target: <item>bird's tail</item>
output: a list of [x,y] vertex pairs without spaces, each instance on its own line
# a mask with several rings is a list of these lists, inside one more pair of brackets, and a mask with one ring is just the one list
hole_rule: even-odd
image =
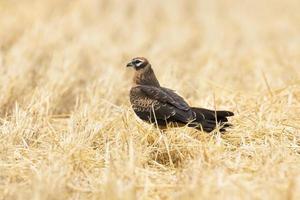
[[210,132],[214,130],[218,124],[219,128],[220,126],[220,131],[223,132],[227,131],[225,129],[228,127],[232,126],[232,124],[228,123],[228,121],[227,117],[233,116],[234,114],[233,112],[227,111],[217,111],[200,108],[192,107],[192,111],[194,111],[196,115],[195,120],[188,126],[192,127],[208,132]]

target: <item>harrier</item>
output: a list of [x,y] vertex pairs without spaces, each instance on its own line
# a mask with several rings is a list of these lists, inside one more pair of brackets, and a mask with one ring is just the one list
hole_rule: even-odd
[[172,90],[164,87],[161,87],[148,60],[142,57],[138,57],[131,60],[127,65],[127,67],[132,67],[136,71],[133,80],[133,85],[130,91],[130,101],[135,114],[141,119],[147,122],[158,125],[159,128],[166,127],[170,124],[175,124],[179,126],[183,126],[186,125],[209,133],[219,126],[221,132],[224,132],[226,127],[232,126],[228,122],[227,117],[233,116],[235,113],[228,111],[219,111],[204,109],[205,108],[190,107],[186,101]]

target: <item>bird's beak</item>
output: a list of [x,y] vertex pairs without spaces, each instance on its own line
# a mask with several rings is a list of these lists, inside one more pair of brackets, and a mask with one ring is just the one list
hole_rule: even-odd
[[130,62],[125,66],[128,67],[134,67],[134,64],[131,62]]

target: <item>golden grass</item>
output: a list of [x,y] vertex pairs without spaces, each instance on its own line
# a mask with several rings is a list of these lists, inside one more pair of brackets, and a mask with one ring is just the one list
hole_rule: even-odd
[[[300,199],[300,4],[298,0],[234,1],[191,0],[187,1],[172,0],[132,1],[115,0],[111,1],[79,0],[70,1],[52,0],[37,1],[33,0],[0,1],[0,178],[0,199]],[[163,133],[137,119],[130,107],[128,97],[132,72],[125,67],[127,61],[136,56],[146,56],[150,61],[159,79],[164,86],[174,88],[187,99],[191,105],[232,110],[237,114],[232,120],[234,128],[224,135],[217,132],[207,134],[187,128],[171,129]]]

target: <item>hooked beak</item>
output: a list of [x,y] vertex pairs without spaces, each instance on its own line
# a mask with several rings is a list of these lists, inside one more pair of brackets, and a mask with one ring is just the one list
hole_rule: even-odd
[[125,66],[128,67],[134,67],[134,64],[131,62],[130,62]]

